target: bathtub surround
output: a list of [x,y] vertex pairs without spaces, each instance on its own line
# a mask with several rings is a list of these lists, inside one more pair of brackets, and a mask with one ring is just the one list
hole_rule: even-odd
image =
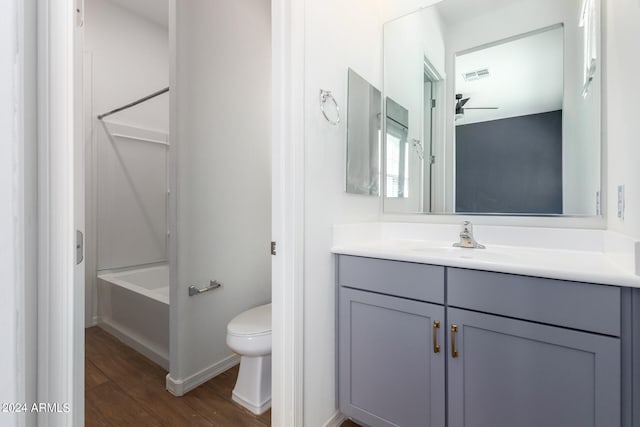
[[169,96],[165,94],[134,107],[117,113],[98,121],[96,116],[168,86],[169,78],[169,48],[167,23],[162,25],[117,3],[106,0],[85,0],[85,50],[83,62],[85,85],[85,145],[87,234],[86,239],[86,264],[85,325],[94,325],[98,320],[98,299],[96,283],[96,271],[127,268],[158,262],[167,262],[167,161],[168,145],[157,144],[152,141],[168,143],[169,121]]
[[100,327],[104,329],[131,347],[167,370],[169,369],[169,265],[159,266],[98,275],[98,282],[100,289]]
[[[96,169],[97,213],[97,267],[99,271],[134,267],[168,261],[167,248],[167,183],[167,156],[169,147],[168,132],[152,130],[136,125],[114,123],[114,116],[96,124],[96,136],[95,145],[98,160]],[[146,108],[141,104],[140,109]]]

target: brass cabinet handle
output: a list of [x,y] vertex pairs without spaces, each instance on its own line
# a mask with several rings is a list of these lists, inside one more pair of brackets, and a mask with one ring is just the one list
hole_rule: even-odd
[[455,335],[458,330],[458,326],[454,324],[451,327],[451,340],[452,358],[457,358],[458,356],[458,350],[456,349],[455,342]]
[[440,321],[434,321],[433,324],[433,349],[434,353],[439,353],[440,351],[440,346],[437,342],[437,331],[440,327]]

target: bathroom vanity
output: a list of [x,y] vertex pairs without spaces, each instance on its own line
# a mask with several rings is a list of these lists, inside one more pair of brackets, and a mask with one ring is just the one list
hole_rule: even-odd
[[[378,99],[365,84],[349,83],[350,116],[366,119],[348,122],[348,136],[383,135],[382,149],[378,150],[376,138],[347,138],[347,192],[382,196],[383,213],[504,215],[503,224],[528,223],[537,227],[484,226],[476,243],[470,224],[465,224],[454,249],[459,227],[447,224],[361,224],[334,228],[337,281],[337,348],[339,409],[345,415],[370,426],[497,427],[603,427],[640,425],[640,381],[640,362],[633,361],[634,346],[640,355],[640,289],[640,243],[608,231],[539,227],[547,223],[562,227],[602,226],[602,135],[601,60],[601,0],[503,2],[446,0],[385,23],[383,32],[384,74],[381,112],[371,109]],[[379,181],[372,177],[380,163],[383,169]],[[549,216],[543,220],[513,217]],[[482,219],[496,225],[498,220]]]
[[[370,426],[481,426],[485,427],[592,426],[599,427],[630,426],[634,410],[633,377],[638,377],[638,362],[632,361],[632,348],[640,343],[633,335],[633,324],[639,325],[640,294],[633,287],[640,284],[639,276],[627,275],[623,286],[614,286],[602,277],[616,271],[614,267],[600,276],[599,283],[513,273],[517,264],[524,270],[525,262],[500,261],[500,255],[477,249],[422,248],[419,241],[335,245],[337,280],[338,389],[340,412],[355,420]],[[585,264],[595,255],[584,251]]]

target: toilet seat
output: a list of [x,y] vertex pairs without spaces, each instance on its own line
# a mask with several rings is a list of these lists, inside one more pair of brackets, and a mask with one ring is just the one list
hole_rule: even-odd
[[271,304],[266,304],[243,312],[231,320],[227,326],[227,344],[229,348],[240,356],[240,367],[235,387],[232,392],[232,400],[254,413],[260,415],[271,407],[271,351],[272,347],[271,326]]
[[240,314],[231,320],[227,327],[227,334],[235,336],[244,337],[270,335],[272,330],[271,303],[256,307],[255,307]]
[[240,314],[230,321],[227,327],[227,344],[230,349],[238,354],[245,356],[261,356],[270,354],[272,349],[271,328],[271,304],[267,304],[261,306],[255,307]]

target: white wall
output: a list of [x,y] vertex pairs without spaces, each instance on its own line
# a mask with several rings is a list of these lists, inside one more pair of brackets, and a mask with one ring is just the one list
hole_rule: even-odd
[[[640,57],[636,54],[638,50],[638,22],[640,22],[640,2],[636,0],[607,0],[606,43],[606,98],[607,113],[606,117],[607,169],[608,173],[607,180],[607,215],[609,228],[640,239],[640,168],[638,164],[640,157],[640,121],[638,117],[640,107],[636,101],[640,93],[640,83],[637,76],[637,71],[640,66]],[[626,209],[624,222],[617,218],[617,187],[620,183],[625,185],[626,199]]]
[[[85,50],[91,53],[93,65],[93,99],[92,110],[96,115],[121,106],[165,87],[169,85],[169,44],[167,28],[132,12],[109,0],[85,0]],[[104,120],[128,124],[132,124],[151,129],[168,132],[169,122],[168,95],[164,95],[139,106],[116,114]]]
[[331,90],[344,112],[347,104],[347,71],[349,67],[376,87],[382,87],[382,25],[380,4],[369,0],[306,0],[305,5],[305,163],[304,322],[304,426],[322,426],[335,412],[335,301],[334,257],[329,252],[332,239],[332,224],[338,223],[373,220],[378,218],[380,199],[376,197],[353,195],[345,193],[346,120],[333,127],[323,118],[318,105],[319,89]]
[[85,309],[86,325],[94,324],[96,314],[96,270],[120,268],[167,260],[166,230],[167,178],[166,171],[167,147],[142,141],[111,136],[116,133],[137,136],[150,136],[154,139],[165,138],[169,130],[169,95],[165,94],[132,108],[105,118],[105,123],[119,123],[128,127],[107,124],[108,132],[96,116],[152,93],[169,85],[169,44],[167,28],[132,12],[109,0],[85,0],[85,52],[84,59],[85,95],[86,163],[87,249]]
[[[17,368],[18,364],[17,354],[18,344],[17,315],[19,311],[17,293],[21,285],[18,264],[18,216],[19,203],[17,165],[18,144],[16,122],[17,93],[15,67],[16,61],[17,5],[13,0],[0,3],[0,183],[0,200],[4,201],[0,205],[0,260],[0,287],[2,294],[0,301],[0,324],[3,325],[0,332],[0,340],[3,344],[0,354],[0,378],[3,378],[3,386],[0,390],[0,402],[15,402],[19,400],[18,388],[19,384]],[[0,425],[17,425],[17,414],[2,413],[0,417]]]
[[421,8],[422,8],[439,3],[443,0],[381,0],[381,17],[383,23],[396,19],[400,17],[414,12]]
[[[228,362],[231,353],[226,344],[226,326],[233,317],[250,307],[269,302],[271,293],[270,247],[271,227],[271,53],[270,2],[266,0],[175,1],[176,23],[169,23],[172,40],[172,83],[171,154],[175,166],[177,191],[172,201],[170,226],[172,238],[170,243],[171,271],[171,356],[169,385],[179,386],[183,380],[190,384],[201,370],[205,380]],[[211,278],[223,283],[223,288],[195,297],[187,296],[188,285],[207,285]]]

